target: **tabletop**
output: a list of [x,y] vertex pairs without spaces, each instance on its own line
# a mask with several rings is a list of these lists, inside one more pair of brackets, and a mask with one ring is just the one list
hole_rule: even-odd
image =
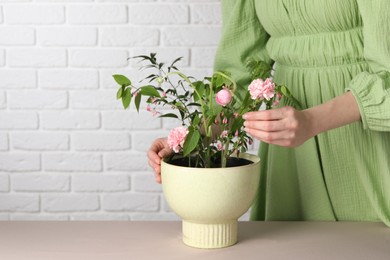
[[238,243],[234,246],[222,249],[196,249],[184,245],[181,240],[181,222],[176,221],[130,222],[107,221],[93,222],[17,222],[0,222],[0,260],[89,260],[127,260],[132,259],[136,260],[151,259],[168,260],[182,259],[189,260],[193,259],[212,260],[225,259],[270,259],[274,260],[283,259],[349,259],[357,260],[364,259],[375,260],[390,259],[390,228],[380,223],[340,222],[239,222],[238,229]]

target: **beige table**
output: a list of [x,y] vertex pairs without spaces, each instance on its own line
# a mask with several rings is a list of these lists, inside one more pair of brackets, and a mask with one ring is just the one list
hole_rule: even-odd
[[379,223],[340,223],[298,222],[239,222],[239,243],[232,247],[222,249],[204,250],[187,247],[181,241],[181,222],[0,222],[0,260],[7,260],[90,260],[127,260],[131,259],[138,260],[148,259],[159,260],[167,259],[171,260],[180,259],[186,260],[197,259],[207,260],[230,259],[267,259],[271,260],[284,259],[298,259],[302,260],[325,259],[346,259],[357,260],[362,259],[373,260],[390,259],[390,229]]

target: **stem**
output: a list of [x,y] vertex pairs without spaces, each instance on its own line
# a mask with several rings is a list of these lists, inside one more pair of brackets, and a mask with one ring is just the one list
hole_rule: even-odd
[[[165,77],[168,77],[170,75],[178,75],[190,84],[190,85],[194,90],[194,92],[201,98],[199,99],[201,106],[202,110],[202,114],[205,115],[204,105],[205,107],[205,105],[199,93],[196,89],[196,88],[192,83],[187,76],[180,72],[169,72],[171,73],[167,73]],[[205,122],[204,127],[205,133],[207,137],[211,137],[211,133],[208,132],[208,130],[207,126],[208,122]]]

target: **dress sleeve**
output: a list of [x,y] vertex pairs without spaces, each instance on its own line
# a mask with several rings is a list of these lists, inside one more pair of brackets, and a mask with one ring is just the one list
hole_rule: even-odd
[[230,72],[233,78],[237,83],[239,92],[242,92],[249,84],[251,79],[250,72],[245,64],[251,59],[262,60],[272,65],[272,61],[265,49],[269,36],[261,25],[256,13],[254,0],[221,0],[222,11],[222,33],[216,55],[214,66],[214,70],[219,71],[226,71]]
[[357,100],[364,128],[376,131],[390,131],[390,0],[358,0],[358,5],[363,21],[364,55],[369,65],[370,71],[363,72],[354,77],[345,90],[351,91]]

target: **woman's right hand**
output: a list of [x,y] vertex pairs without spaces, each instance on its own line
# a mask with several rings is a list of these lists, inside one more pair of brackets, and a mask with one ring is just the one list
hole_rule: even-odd
[[167,141],[167,138],[157,138],[152,144],[148,151],[148,162],[150,166],[154,171],[155,177],[156,182],[161,184],[161,160],[166,157],[167,157],[174,152],[169,148]]

